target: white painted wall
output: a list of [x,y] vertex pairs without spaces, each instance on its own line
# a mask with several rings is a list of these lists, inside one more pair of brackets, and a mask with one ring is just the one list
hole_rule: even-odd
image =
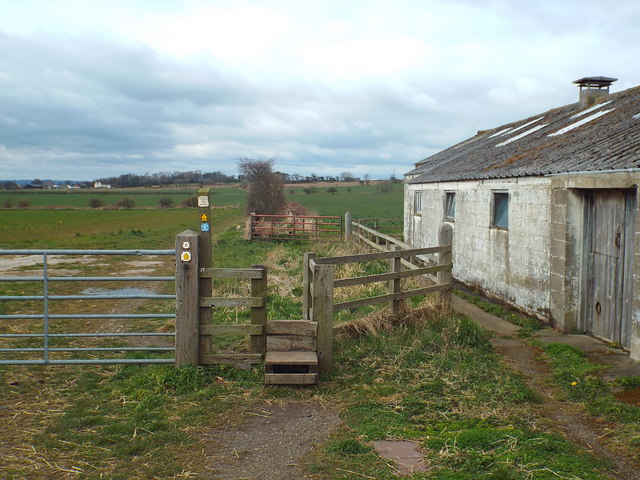
[[[535,315],[546,317],[549,309],[549,251],[551,199],[551,188],[549,179],[541,178],[454,182],[414,185],[406,185],[405,206],[405,240],[419,247],[436,245],[439,227],[443,221],[444,214],[445,192],[456,192],[456,213],[454,221],[450,222],[454,230],[453,258],[454,262],[453,276],[464,284],[481,287],[487,295],[494,295]],[[509,205],[509,228],[505,230],[492,227],[492,195],[494,191],[508,192],[510,196]],[[416,190],[422,191],[422,215],[414,215],[412,201]]]

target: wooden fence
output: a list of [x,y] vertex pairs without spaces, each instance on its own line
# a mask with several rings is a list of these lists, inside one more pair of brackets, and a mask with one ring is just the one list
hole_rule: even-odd
[[288,215],[260,215],[251,213],[249,219],[249,237],[251,240],[258,239],[281,239],[285,240],[300,239],[341,238],[343,234],[343,226],[342,217],[336,216],[310,216]]
[[402,218],[360,218],[352,225],[360,225],[368,228],[378,233],[397,239],[402,239],[404,235],[404,227],[403,229],[404,222]]
[[[209,268],[198,263],[199,238],[196,232],[186,231],[177,236],[176,241],[177,264],[176,271],[176,365],[193,364],[220,364],[243,365],[261,363],[265,351],[267,311],[266,299],[267,291],[267,274],[265,266],[257,265],[247,268]],[[251,324],[243,325],[214,325],[211,321],[211,310],[216,307],[238,307],[251,309]],[[216,354],[212,353],[212,337],[218,335],[250,335],[250,353],[234,353]],[[213,297],[211,285],[213,279],[231,279],[250,282],[251,290],[249,297]],[[203,290],[202,285],[208,286]]]
[[[303,318],[318,322],[317,344],[318,358],[320,371],[328,371],[331,367],[333,315],[335,311],[388,302],[393,312],[397,312],[403,299],[439,291],[444,305],[451,305],[452,265],[451,248],[452,232],[451,227],[445,224],[440,228],[439,246],[431,247],[400,249],[398,245],[391,245],[391,251],[334,257],[316,258],[314,253],[305,253],[303,269]],[[388,260],[391,270],[387,273],[340,279],[335,279],[335,266],[340,264],[375,261],[376,260]],[[334,289],[349,286],[369,284],[375,282],[388,282],[389,293],[372,297],[346,301],[347,302],[334,303]],[[435,275],[435,284],[425,287],[404,291],[401,285],[401,279],[414,277],[419,275]],[[411,262],[420,257],[433,263],[427,266],[418,266]],[[406,264],[408,269],[402,269]]]

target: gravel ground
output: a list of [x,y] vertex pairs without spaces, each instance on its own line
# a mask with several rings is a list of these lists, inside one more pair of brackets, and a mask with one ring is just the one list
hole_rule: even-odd
[[227,429],[219,429],[211,431],[209,445],[206,451],[208,474],[204,477],[211,480],[288,480],[310,478],[303,471],[300,465],[309,459],[315,447],[325,441],[329,435],[340,423],[337,411],[325,407],[316,401],[266,404],[244,412],[246,422],[240,426],[232,425]]

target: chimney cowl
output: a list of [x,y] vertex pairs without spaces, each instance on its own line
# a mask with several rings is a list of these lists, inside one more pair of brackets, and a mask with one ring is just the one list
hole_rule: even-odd
[[580,89],[580,93],[579,102],[581,107],[586,108],[592,106],[600,99],[607,96],[609,93],[609,88],[612,83],[618,80],[617,78],[598,76],[594,76],[592,77],[585,77],[574,81],[573,83],[579,85]]

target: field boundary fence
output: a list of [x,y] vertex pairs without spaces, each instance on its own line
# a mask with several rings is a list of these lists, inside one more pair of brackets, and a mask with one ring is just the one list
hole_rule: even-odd
[[[311,252],[305,254],[303,265],[303,318],[318,322],[318,355],[321,371],[329,371],[331,364],[333,316],[337,311],[384,303],[388,303],[391,311],[395,313],[400,311],[402,302],[406,299],[431,293],[438,292],[445,309],[450,308],[452,284],[452,228],[445,224],[441,226],[438,246],[417,248],[354,222],[351,225],[386,238],[391,245],[381,245],[372,241],[364,242],[378,249],[386,251],[353,255],[318,258]],[[353,263],[380,261],[388,261],[389,272],[372,275],[335,279],[336,266]],[[334,302],[334,291],[339,288],[370,284],[378,282],[388,284],[388,293],[381,295],[339,302]],[[429,276],[432,281],[429,286],[403,291],[401,280],[417,276]]]
[[[50,275],[53,257],[116,256],[148,256],[175,255],[175,250],[0,250],[0,257],[19,257],[36,256],[41,257],[42,272],[38,275],[24,275],[0,276],[0,284],[34,282],[42,285],[38,294],[0,295],[0,319],[0,365],[31,365],[173,363],[176,359],[152,355],[176,350],[173,341],[176,333],[151,331],[78,331],[70,332],[60,331],[56,322],[75,320],[87,322],[92,326],[98,322],[128,320],[175,319],[175,312],[139,313],[93,313],[89,312],[73,313],[51,313],[53,303],[65,301],[69,302],[93,300],[103,301],[107,304],[116,300],[175,300],[175,294],[160,294],[137,288],[121,288],[112,293],[98,289],[90,289],[85,293],[66,295],[52,294],[52,284],[75,282],[91,284],[116,281],[118,285],[145,282],[175,282],[175,276],[72,276]],[[137,345],[131,340],[142,337],[151,338],[162,337],[172,339],[171,345],[161,346]],[[118,340],[124,345],[110,346],[95,346],[91,345],[77,346],[77,342],[99,340]],[[20,310],[32,313],[5,313],[8,302],[24,302],[26,307]],[[24,322],[42,322],[38,331],[23,332]],[[144,352],[145,358],[124,358],[134,352]],[[121,356],[104,357],[120,351]],[[40,358],[24,358],[38,353]],[[80,356],[91,358],[67,358]]]
[[297,239],[304,240],[309,239],[342,238],[344,228],[342,216],[312,216],[290,215],[262,215],[251,213],[249,217],[249,222],[248,235],[251,240],[262,239],[269,239],[292,240]]

